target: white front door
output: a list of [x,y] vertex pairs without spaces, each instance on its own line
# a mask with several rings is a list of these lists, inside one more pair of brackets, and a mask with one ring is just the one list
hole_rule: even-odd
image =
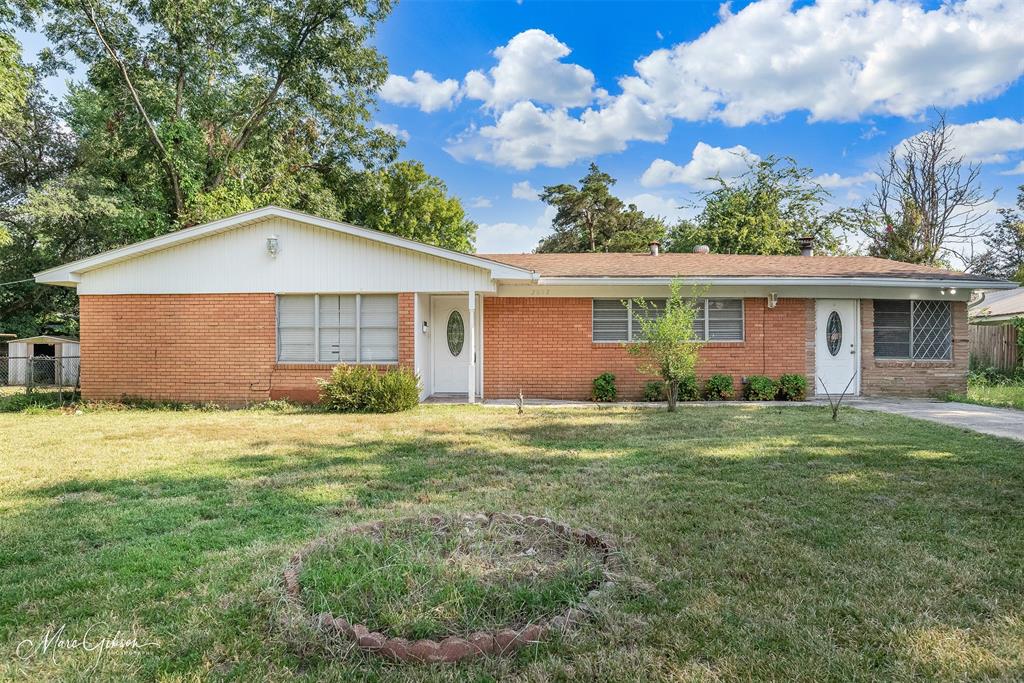
[[845,391],[849,395],[859,394],[859,350],[858,301],[843,299],[817,299],[816,304],[815,365],[815,393],[824,394],[822,382],[830,395],[837,396]]
[[467,298],[463,296],[459,297],[443,297],[435,296],[432,300],[433,313],[431,327],[433,362],[433,393],[447,393],[468,394],[470,356],[468,337],[468,327],[470,323]]

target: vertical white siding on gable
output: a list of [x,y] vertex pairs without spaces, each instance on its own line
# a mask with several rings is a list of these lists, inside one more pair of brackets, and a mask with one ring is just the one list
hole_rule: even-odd
[[[487,270],[289,220],[276,218],[230,230],[84,273],[78,289],[79,294],[132,294],[272,292],[280,293],[431,292],[495,291]],[[278,236],[279,251],[275,258],[266,251],[266,237]]]

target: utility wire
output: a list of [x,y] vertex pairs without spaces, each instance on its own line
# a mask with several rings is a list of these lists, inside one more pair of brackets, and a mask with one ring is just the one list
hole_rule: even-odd
[[1,283],[0,282],[0,287],[27,282],[34,281],[34,278],[30,278],[26,279]]

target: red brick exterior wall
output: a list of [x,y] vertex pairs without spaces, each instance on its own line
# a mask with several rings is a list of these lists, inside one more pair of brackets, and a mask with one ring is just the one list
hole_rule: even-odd
[[867,396],[887,396],[908,397],[941,396],[953,392],[966,393],[969,362],[969,335],[967,319],[967,304],[963,302],[951,302],[953,341],[952,357],[950,361],[921,361],[876,359],[874,355],[874,339],[873,300],[861,300],[861,394]]
[[[274,293],[245,294],[147,295],[84,295],[80,297],[81,348],[81,382],[83,397],[92,400],[118,400],[126,397],[195,402],[238,404],[281,398],[309,402],[317,400],[316,378],[329,376],[332,364],[280,364],[276,362],[276,302]],[[413,293],[399,294],[399,365],[413,368],[415,321],[413,317]]]
[[[484,300],[484,395],[487,399],[516,397],[521,389],[525,398],[588,399],[590,395],[593,378],[605,371],[615,374],[619,397],[626,400],[641,399],[645,384],[657,377],[642,374],[636,369],[642,362],[630,356],[621,344],[592,342],[592,300],[588,298],[542,298],[488,297]],[[768,310],[765,298],[749,298],[744,301],[745,333],[743,342],[710,343],[702,349],[698,373],[701,379],[716,373],[732,374],[738,392],[741,376],[764,374],[774,377],[787,373],[808,374],[806,336],[809,316],[813,325],[814,308],[812,299],[780,299],[776,308]]]

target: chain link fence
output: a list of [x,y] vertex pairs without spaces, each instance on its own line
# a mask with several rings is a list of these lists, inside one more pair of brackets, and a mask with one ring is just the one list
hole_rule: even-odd
[[75,390],[79,385],[80,357],[76,356],[50,357],[46,356],[0,356],[0,387],[24,387],[27,393],[36,388],[61,389]]

